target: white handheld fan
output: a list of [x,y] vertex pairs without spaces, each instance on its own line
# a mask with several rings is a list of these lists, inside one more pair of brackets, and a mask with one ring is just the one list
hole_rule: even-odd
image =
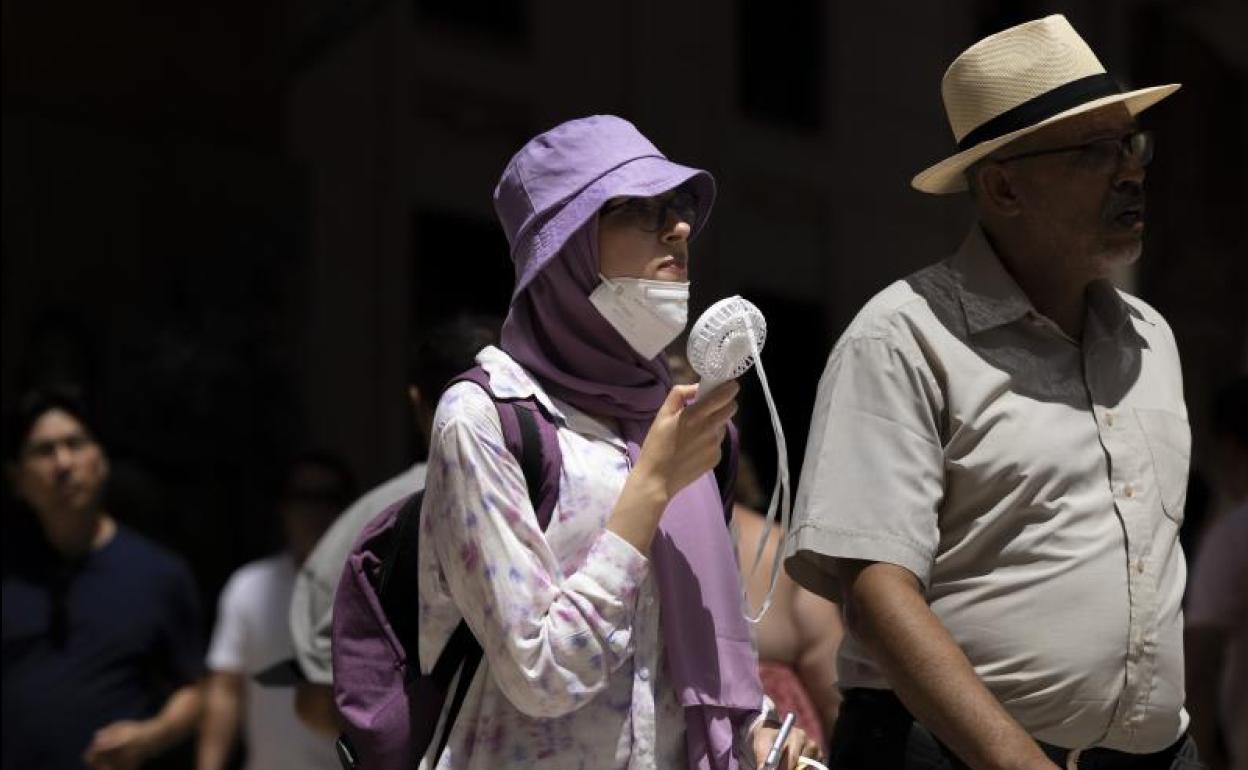
[[721,384],[742,375],[754,365],[757,353],[764,345],[767,331],[765,319],[758,307],[739,296],[733,296],[718,301],[704,312],[695,324],[688,338],[687,353],[691,365],[701,378],[697,398],[709,393]]
[[[728,380],[737,378],[754,366],[757,370],[769,410],[777,448],[777,477],[767,512],[766,523],[756,548],[746,584],[758,568],[779,507],[781,515],[781,542],[772,565],[769,588],[765,599],[756,616],[752,612],[743,586],[743,604],[746,618],[753,623],[759,622],[770,607],[778,578],[784,549],[783,538],[787,536],[790,524],[790,485],[785,438],[761,359],[761,352],[767,333],[766,322],[760,310],[752,303],[739,296],[732,296],[719,301],[706,310],[694,325],[689,337],[687,353],[691,366],[701,377],[698,392],[700,398]],[[739,529],[735,519],[732,526],[732,538],[735,551],[739,538]]]

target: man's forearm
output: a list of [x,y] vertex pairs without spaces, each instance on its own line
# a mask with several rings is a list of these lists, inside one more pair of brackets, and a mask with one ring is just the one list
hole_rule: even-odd
[[202,682],[181,687],[172,694],[160,712],[145,723],[151,732],[151,742],[153,746],[153,753],[160,753],[179,742],[191,733],[200,719],[203,701]]
[[312,683],[299,683],[296,693],[296,713],[303,724],[317,732],[335,738],[341,731],[331,686]]
[[220,770],[226,766],[238,731],[244,687],[242,674],[219,672],[213,674],[207,683],[197,753],[197,770]]
[[927,604],[918,581],[908,570],[886,563],[847,563],[840,572],[847,600],[847,621],[852,632],[867,645],[899,697],[913,715],[970,766],[979,770],[1012,770],[1056,767],[980,681],[964,654]]

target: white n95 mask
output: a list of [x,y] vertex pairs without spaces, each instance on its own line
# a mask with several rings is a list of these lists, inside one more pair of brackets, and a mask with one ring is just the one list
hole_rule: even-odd
[[690,282],[677,282],[630,278],[609,279],[600,275],[601,282],[589,296],[589,300],[601,314],[621,335],[637,353],[646,359],[653,359],[681,334],[687,325],[687,311]]

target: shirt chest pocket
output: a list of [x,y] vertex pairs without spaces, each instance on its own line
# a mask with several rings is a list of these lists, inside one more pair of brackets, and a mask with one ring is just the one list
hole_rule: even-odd
[[1186,419],[1172,412],[1154,409],[1136,408],[1136,413],[1147,442],[1161,504],[1167,516],[1177,523],[1183,523],[1191,447],[1190,427]]

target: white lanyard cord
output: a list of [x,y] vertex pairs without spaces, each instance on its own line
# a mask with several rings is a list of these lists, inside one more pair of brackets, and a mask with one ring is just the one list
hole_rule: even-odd
[[[745,618],[754,625],[760,622],[772,603],[784,555],[785,539],[789,531],[791,512],[790,482],[786,443],[782,427],[761,359],[761,353],[752,324],[747,322],[745,326],[751,346],[755,364],[768,408],[776,441],[777,455],[777,478],[769,504],[764,528],[757,545],[751,567],[743,583],[742,598]],[[781,526],[780,540],[772,566],[767,594],[757,614],[753,615],[746,590],[760,563],[776,517],[777,508],[780,512]],[[734,516],[732,527],[732,539],[735,551],[740,538],[739,525]]]

